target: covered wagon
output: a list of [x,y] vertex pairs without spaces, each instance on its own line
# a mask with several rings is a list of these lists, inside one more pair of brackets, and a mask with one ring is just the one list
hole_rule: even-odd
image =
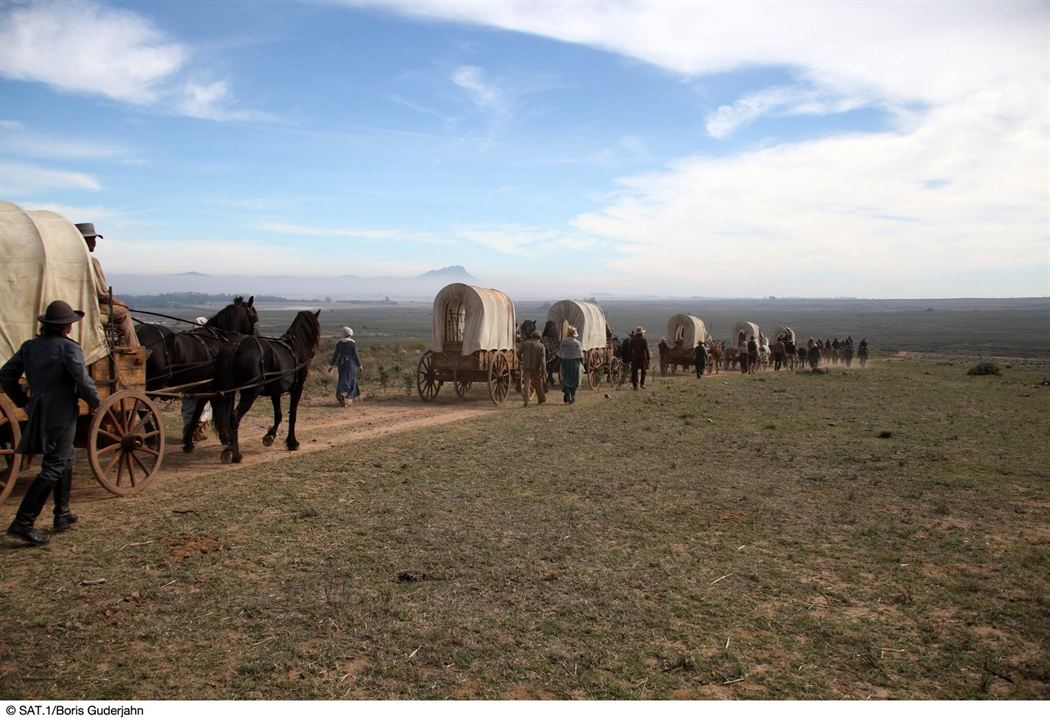
[[674,374],[679,366],[687,370],[694,365],[694,351],[698,344],[707,342],[707,333],[704,323],[699,317],[689,314],[676,314],[670,318],[667,324],[666,342],[667,346],[666,351],[661,347],[660,366],[661,374],[665,375],[668,369]]
[[445,382],[453,383],[457,395],[465,398],[473,383],[486,382],[492,402],[499,404],[505,400],[512,385],[520,383],[520,370],[516,350],[516,323],[513,303],[506,294],[498,290],[482,288],[455,282],[439,291],[433,303],[433,343],[420,360],[417,370],[417,388],[422,401],[434,401]]
[[547,326],[556,329],[558,342],[565,338],[569,327],[575,327],[584,353],[583,371],[586,375],[589,387],[596,390],[606,378],[612,383],[618,378],[620,362],[616,355],[611,329],[608,325],[604,311],[598,304],[585,301],[563,300],[555,303],[548,309]]
[[759,325],[752,322],[739,322],[734,325],[731,338],[732,345],[738,348],[742,344],[746,346],[747,342],[753,337],[759,345],[765,344],[765,338]]
[[[81,345],[88,371],[95,382],[103,405],[93,415],[81,400],[75,446],[86,449],[88,461],[99,483],[112,493],[123,495],[141,490],[155,477],[163,459],[164,437],[160,414],[145,393],[146,348],[114,345],[111,339],[119,335],[104,328],[90,255],[82,234],[73,224],[53,211],[27,211],[10,202],[0,201],[0,308],[0,364],[7,362],[24,342],[38,335],[39,324],[36,319],[52,300],[60,299],[85,312],[83,320],[74,324],[71,337]],[[27,415],[4,394],[0,393],[0,502],[9,495],[24,460],[15,453]]]

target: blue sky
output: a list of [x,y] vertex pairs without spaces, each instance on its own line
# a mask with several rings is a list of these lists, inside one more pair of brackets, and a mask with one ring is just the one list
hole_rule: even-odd
[[840,3],[198,2],[6,2],[0,3],[0,197],[31,209],[54,208],[75,222],[94,221],[105,237],[98,250],[110,274],[198,271],[218,274],[411,275],[454,263],[516,296],[654,293],[711,296],[850,295],[877,297],[1050,295],[1050,6],[1043,2]]

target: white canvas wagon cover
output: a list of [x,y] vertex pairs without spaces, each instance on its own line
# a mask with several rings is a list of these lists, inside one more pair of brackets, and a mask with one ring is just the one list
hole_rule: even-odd
[[548,311],[547,321],[553,321],[557,326],[560,339],[564,339],[569,325],[575,326],[579,334],[578,338],[584,351],[599,348],[605,348],[607,343],[606,334],[607,323],[604,312],[597,304],[584,301],[562,300],[553,304]]
[[435,298],[433,308],[433,325],[434,351],[443,352],[447,343],[462,343],[461,354],[466,356],[480,350],[514,350],[516,323],[514,305],[506,294],[498,290],[481,288],[460,283],[453,283],[441,289]]
[[667,324],[667,342],[674,347],[680,339],[684,348],[695,348],[698,343],[705,342],[707,335],[705,325],[701,319],[691,314],[676,314],[670,318]]
[[774,329],[773,336],[774,343],[777,338],[783,337],[785,342],[796,343],[796,335],[792,328],[784,326],[779,326]]
[[731,340],[731,345],[735,347],[739,345],[740,334],[744,333],[744,342],[747,343],[753,336],[759,345],[763,344],[764,336],[759,325],[752,322],[739,322],[734,325]]
[[87,365],[109,354],[102,327],[90,255],[82,234],[72,223],[56,213],[44,210],[27,212],[15,204],[0,200],[0,364],[11,358],[22,343],[38,335],[39,324],[35,317],[42,314],[51,301],[60,299],[85,312],[84,320],[73,325],[71,337],[81,345]]

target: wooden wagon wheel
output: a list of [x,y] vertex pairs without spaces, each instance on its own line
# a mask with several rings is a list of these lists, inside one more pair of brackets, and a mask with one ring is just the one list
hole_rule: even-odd
[[620,377],[622,364],[619,358],[615,357],[610,360],[608,374],[606,378],[608,383],[614,386],[618,386]]
[[117,495],[130,495],[144,488],[156,475],[162,463],[164,451],[164,434],[161,418],[155,405],[141,392],[134,390],[122,390],[106,398],[92,418],[89,430],[87,448],[89,463],[99,483],[110,492]]
[[498,405],[503,403],[509,393],[511,382],[511,371],[509,363],[506,357],[503,353],[495,354],[489,367],[488,380],[490,396],[494,404]]
[[429,402],[435,399],[440,389],[441,383],[438,379],[433,356],[433,351],[428,350],[420,360],[417,371],[417,388],[421,399],[425,402]]
[[474,361],[474,356],[468,356],[461,359],[455,373],[454,387],[457,395],[461,399],[466,397],[472,385],[472,381],[468,379],[460,379],[460,371],[466,366],[471,365]]
[[20,468],[20,459],[16,452],[20,439],[20,427],[15,415],[15,406],[5,397],[0,394],[0,456],[4,460],[0,465],[0,504],[4,501],[12,491]]
[[595,350],[591,350],[586,358],[587,368],[586,370],[587,374],[588,384],[591,389],[598,389],[602,381],[602,377],[604,373],[604,359],[603,354]]

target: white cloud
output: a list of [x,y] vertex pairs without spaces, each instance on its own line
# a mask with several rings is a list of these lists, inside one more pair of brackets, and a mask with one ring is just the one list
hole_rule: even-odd
[[[961,278],[978,273],[997,278],[981,285],[1003,295],[1046,294],[1050,229],[1050,52],[1050,7],[1045,2],[831,3],[497,2],[387,1],[379,6],[409,16],[478,24],[586,45],[640,60],[691,79],[746,68],[775,67],[789,70],[798,83],[752,92],[718,109],[706,119],[708,132],[719,138],[764,115],[827,114],[869,105],[888,111],[894,123],[884,132],[857,132],[710,157],[696,154],[646,176],[623,180],[620,194],[599,210],[577,217],[574,229],[612,245],[623,257],[609,264],[674,292],[751,295],[779,294],[962,295],[970,291]],[[1013,280],[1030,277],[1043,270],[1035,286],[1018,287]]]
[[311,237],[356,238],[371,240],[391,240],[406,237],[406,234],[395,230],[383,229],[364,229],[356,228],[307,226],[281,223],[263,223],[258,227],[264,231],[278,234]]
[[820,115],[844,112],[871,104],[871,100],[858,97],[834,97],[819,91],[797,87],[773,87],[743,96],[730,105],[723,105],[707,118],[706,129],[715,138],[726,138],[740,127],[747,124],[764,115]]
[[[1007,100],[993,90],[932,112],[910,133],[855,134],[771,147],[722,158],[694,156],[666,171],[628,180],[621,198],[599,211],[582,215],[574,222],[578,230],[614,242],[624,258],[609,264],[645,277],[658,277],[678,292],[730,295],[963,295],[967,288],[950,286],[946,279],[977,270],[1005,278],[1018,269],[1046,267],[1048,246],[1047,203],[1050,187],[1045,161],[1050,153],[1049,139],[1019,117],[1008,121],[996,114]],[[1045,294],[1047,288],[1013,286],[1006,278],[997,285],[1000,295]],[[1032,99],[1030,111],[1039,113],[1038,100]]]
[[79,190],[98,191],[102,189],[100,182],[92,175],[80,172],[50,169],[32,165],[14,162],[1,162],[0,167],[0,196],[13,197],[37,191],[62,189],[67,190]]
[[231,94],[225,81],[198,82],[185,79],[191,67],[194,53],[188,45],[170,39],[148,20],[139,14],[88,0],[63,0],[10,4],[0,16],[0,75],[11,79],[44,83],[61,91],[100,95],[118,101],[211,120],[239,119],[257,115],[231,109]]
[[112,144],[64,139],[37,133],[27,129],[22,122],[5,120],[0,122],[0,147],[0,153],[25,157],[80,160],[87,159],[118,158],[127,154],[125,149]]
[[190,53],[183,45],[166,40],[161,32],[138,14],[90,2],[70,0],[64,2],[44,2],[12,6],[4,15],[0,31],[0,72],[9,78],[41,82],[69,91],[98,93],[117,100],[138,104],[148,104],[158,99],[160,85],[184,66]]
[[498,88],[493,84],[487,81],[481,68],[474,66],[460,66],[452,74],[452,79],[455,84],[468,92],[473,102],[479,109],[492,112],[501,113],[505,110],[502,96]]

